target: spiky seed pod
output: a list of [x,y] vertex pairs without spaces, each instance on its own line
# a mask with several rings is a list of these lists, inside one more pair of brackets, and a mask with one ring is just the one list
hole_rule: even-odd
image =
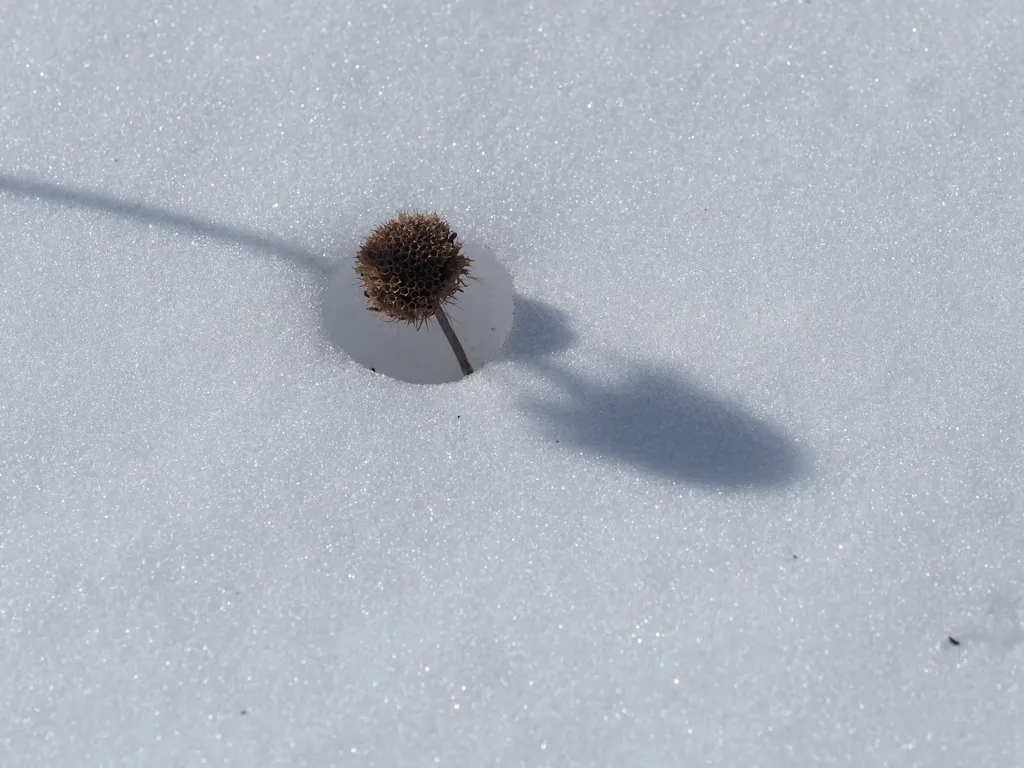
[[455,234],[441,216],[435,213],[403,213],[374,230],[359,250],[355,269],[361,277],[365,295],[369,300],[368,308],[395,320],[407,322],[419,327],[433,316],[448,300],[464,288],[471,260],[461,253],[462,244],[456,242]]

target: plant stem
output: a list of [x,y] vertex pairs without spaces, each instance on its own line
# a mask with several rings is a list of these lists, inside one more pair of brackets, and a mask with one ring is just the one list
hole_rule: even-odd
[[439,307],[435,312],[435,316],[450,345],[465,377],[473,373],[473,369],[470,364],[466,355],[465,351],[452,328],[449,320],[443,309]]

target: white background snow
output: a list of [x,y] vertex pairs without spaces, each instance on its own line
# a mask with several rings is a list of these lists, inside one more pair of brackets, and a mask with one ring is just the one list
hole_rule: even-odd
[[[0,21],[0,766],[44,766],[985,766],[1024,765],[1024,331],[1024,6],[1017,0],[571,0],[424,2],[6,0]],[[323,291],[374,226],[403,209],[441,211],[463,239],[487,245],[510,270],[517,293],[513,332],[495,362],[458,384],[419,387],[369,372],[332,345],[323,323]]]

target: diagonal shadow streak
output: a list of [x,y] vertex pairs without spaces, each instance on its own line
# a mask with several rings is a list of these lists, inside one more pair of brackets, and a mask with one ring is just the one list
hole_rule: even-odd
[[336,265],[329,260],[288,242],[266,234],[234,228],[188,215],[171,212],[143,203],[126,201],[100,193],[63,187],[58,185],[0,174],[0,194],[8,194],[30,199],[39,199],[64,206],[91,209],[126,218],[158,225],[181,232],[202,235],[218,240],[237,244],[273,255],[313,271],[325,277],[330,277],[336,270]]
[[621,382],[590,381],[564,370],[551,372],[569,394],[566,402],[527,401],[528,407],[550,433],[606,459],[618,460],[672,479],[700,485],[728,488],[752,488],[788,485],[804,473],[803,458],[795,445],[774,426],[686,380],[668,368],[640,364]]
[[622,375],[614,380],[590,379],[549,358],[573,345],[575,337],[564,312],[531,298],[516,296],[516,323],[505,350],[505,358],[527,364],[557,386],[554,396],[522,398],[521,404],[548,436],[613,462],[621,462],[675,481],[724,489],[760,489],[790,485],[806,475],[809,457],[778,427],[692,382],[674,368],[650,362],[623,361]]
[[[805,472],[804,458],[793,442],[772,426],[685,380],[676,371],[648,364],[634,365],[630,375],[620,382],[589,381],[547,358],[570,347],[576,338],[562,311],[523,296],[516,296],[517,321],[505,349],[504,358],[531,366],[557,384],[567,398],[557,402],[527,399],[522,402],[548,431],[597,455],[625,462],[672,479],[726,488],[781,486],[797,480]],[[336,272],[336,263],[274,236],[234,228],[138,202],[124,201],[108,195],[0,174],[0,193],[66,206],[90,209],[240,245],[276,256],[329,278]]]

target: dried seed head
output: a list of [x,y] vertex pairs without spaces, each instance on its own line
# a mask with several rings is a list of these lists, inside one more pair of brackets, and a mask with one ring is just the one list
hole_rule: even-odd
[[369,309],[393,319],[410,323],[418,327],[428,320],[447,301],[463,288],[471,260],[461,253],[462,244],[455,242],[455,234],[439,215],[400,213],[397,217],[378,227],[368,238],[358,252],[356,270],[361,277],[365,295],[369,300]]

